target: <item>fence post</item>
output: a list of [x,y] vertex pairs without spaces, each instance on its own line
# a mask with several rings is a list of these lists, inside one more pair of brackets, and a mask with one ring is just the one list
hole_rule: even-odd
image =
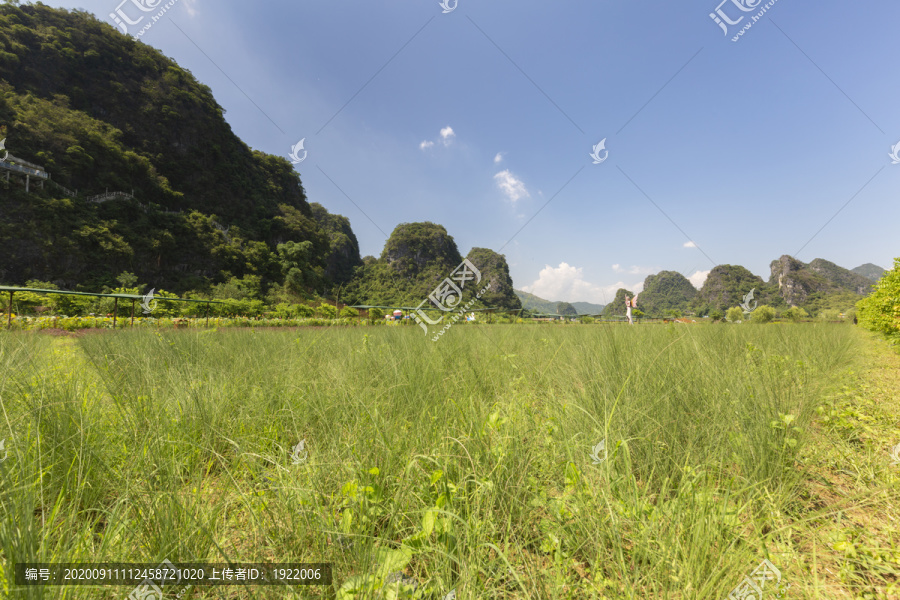
[[134,312],[135,304],[136,300],[134,299],[132,300],[131,315],[131,325],[133,328]]
[[209,319],[209,313],[210,305],[208,301],[207,305],[206,316],[206,326],[208,329]]
[[8,329],[11,329],[11,315],[13,300],[13,295],[14,293],[11,289],[9,292],[9,296],[8,319]]
[[116,327],[117,314],[118,302],[118,298],[117,296],[114,300],[114,312],[113,316],[114,320],[113,322],[114,330]]

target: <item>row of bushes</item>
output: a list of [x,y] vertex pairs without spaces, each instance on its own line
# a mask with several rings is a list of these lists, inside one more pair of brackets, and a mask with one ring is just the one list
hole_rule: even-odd
[[[749,321],[757,323],[768,323],[777,318],[789,321],[796,322],[810,319],[810,315],[803,308],[793,307],[780,311],[767,305],[763,305],[758,307],[749,314]],[[739,307],[733,307],[724,312],[717,310],[711,311],[709,316],[714,321],[726,320],[733,323],[747,320],[743,309]],[[856,310],[851,310],[846,313],[831,309],[822,311],[817,315],[818,320],[830,322],[853,321],[856,314]]]
[[[31,317],[13,316],[10,327],[14,330],[27,331],[50,329],[59,329],[70,331],[85,329],[113,329],[113,317]],[[225,328],[234,327],[290,327],[313,326],[357,325],[362,321],[349,319],[332,319],[310,318],[286,319],[281,318],[211,317],[209,321],[209,327]],[[133,326],[143,328],[161,328],[165,329],[197,327],[206,327],[207,322],[205,318],[153,318],[135,317]],[[119,318],[114,325],[118,330],[132,327],[130,318]]]

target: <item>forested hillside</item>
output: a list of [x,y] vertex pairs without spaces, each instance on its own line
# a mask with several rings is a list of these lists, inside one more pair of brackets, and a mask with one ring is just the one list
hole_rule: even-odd
[[[69,288],[92,289],[113,285],[118,275],[129,270],[145,285],[177,292],[209,292],[217,283],[244,289],[247,294],[260,297],[269,293],[303,295],[325,290],[346,275],[346,266],[359,261],[355,240],[343,244],[322,208],[315,220],[298,176],[286,159],[251,150],[233,134],[209,88],[156,50],[118,32],[86,12],[58,10],[41,5],[18,6],[4,4],[0,6],[0,124],[6,126],[6,148],[17,157],[41,165],[55,182],[26,194],[18,178],[5,185],[0,200],[0,281],[17,284],[38,280]],[[110,190],[133,194],[133,199],[119,197],[102,203],[88,202],[87,197]],[[332,259],[331,242],[335,241],[340,260]],[[293,268],[295,277],[284,285]]]

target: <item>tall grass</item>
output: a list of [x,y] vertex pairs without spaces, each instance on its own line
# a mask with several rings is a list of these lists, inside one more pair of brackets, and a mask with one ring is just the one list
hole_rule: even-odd
[[[772,535],[770,512],[787,509],[803,468],[795,462],[818,398],[838,367],[851,361],[855,342],[849,326],[673,326],[661,327],[591,326],[458,326],[433,344],[416,328],[274,332],[236,331],[114,332],[61,341],[27,334],[0,335],[0,439],[6,436],[11,458],[0,464],[0,553],[10,594],[25,598],[119,598],[128,594],[117,588],[15,588],[12,564],[27,561],[212,561],[333,562],[339,598],[379,598],[400,584],[384,585],[387,572],[403,569],[419,582],[418,597],[442,597],[453,588],[461,598],[722,598],[764,558]],[[191,589],[192,597],[244,598],[326,597],[324,588],[255,588]],[[292,464],[291,449],[304,438],[309,454],[303,464]],[[598,465],[589,455],[602,439],[607,449]]]

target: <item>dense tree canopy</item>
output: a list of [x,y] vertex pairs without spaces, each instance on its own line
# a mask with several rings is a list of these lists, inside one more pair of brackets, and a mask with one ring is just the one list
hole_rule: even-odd
[[858,323],[866,328],[894,338],[900,337],[900,258],[895,258],[893,269],[884,273],[881,279],[876,283],[874,293],[859,302],[857,306]]

